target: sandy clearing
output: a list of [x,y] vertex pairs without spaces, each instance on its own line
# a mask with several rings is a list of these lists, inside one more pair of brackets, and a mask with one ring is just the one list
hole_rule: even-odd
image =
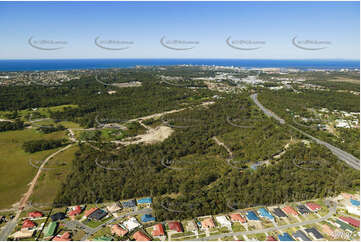
[[124,141],[112,141],[113,143],[125,145],[136,144],[142,143],[147,144],[153,144],[164,141],[166,139],[175,131],[173,129],[167,126],[157,126],[159,127],[148,129],[148,130],[145,134],[139,135],[132,137],[124,139]]

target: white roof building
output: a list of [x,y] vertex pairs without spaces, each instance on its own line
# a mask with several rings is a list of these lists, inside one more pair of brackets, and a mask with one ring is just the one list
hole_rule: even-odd
[[223,228],[224,226],[227,227],[231,226],[231,222],[224,216],[219,216],[215,217],[215,218],[218,224],[219,223]]
[[140,227],[141,225],[137,220],[135,217],[131,217],[131,218],[124,222],[123,221],[123,226],[129,230],[127,231],[131,231],[135,229],[136,228]]

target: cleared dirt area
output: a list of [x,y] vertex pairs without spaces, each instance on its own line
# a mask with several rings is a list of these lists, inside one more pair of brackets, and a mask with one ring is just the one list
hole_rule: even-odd
[[114,143],[119,144],[126,145],[143,143],[146,144],[152,144],[156,143],[161,142],[168,138],[174,131],[173,129],[167,126],[159,126],[155,128],[149,128],[147,132],[145,134],[134,136],[136,137],[127,138],[122,141],[113,141]]
[[352,83],[357,84],[361,83],[360,82],[360,79],[347,78],[337,77],[338,78],[330,79],[329,81],[344,82]]

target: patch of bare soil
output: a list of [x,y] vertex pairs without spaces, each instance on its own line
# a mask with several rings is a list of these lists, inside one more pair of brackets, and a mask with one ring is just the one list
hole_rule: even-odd
[[112,141],[115,143],[124,145],[137,144],[141,143],[148,144],[153,144],[157,143],[162,142],[170,136],[174,131],[173,129],[167,126],[159,126],[155,128],[149,128],[147,132],[144,134],[138,135],[134,137],[127,138],[121,141]]

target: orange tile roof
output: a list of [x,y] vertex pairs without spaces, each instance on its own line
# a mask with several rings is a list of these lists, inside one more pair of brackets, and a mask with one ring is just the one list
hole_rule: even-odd
[[285,206],[282,210],[286,213],[290,215],[294,215],[297,216],[298,214],[293,208],[289,206]]
[[97,208],[92,208],[90,209],[85,212],[85,216],[87,217],[97,210],[99,209]]
[[117,224],[116,224],[112,226],[111,229],[111,233],[114,234],[119,235],[117,236],[122,237],[129,232],[127,231],[129,230],[124,229],[120,226]]
[[231,214],[229,215],[232,221],[238,221],[242,223],[245,223],[246,221],[246,219],[239,214]]
[[165,234],[164,229],[162,224],[156,224],[154,227],[153,232],[152,230],[152,235],[155,236],[163,236]]
[[136,231],[138,232],[134,233],[133,238],[137,241],[150,241],[150,240],[145,234],[140,231]]
[[323,224],[322,227],[322,231],[330,236],[332,236],[334,231],[326,224]]

